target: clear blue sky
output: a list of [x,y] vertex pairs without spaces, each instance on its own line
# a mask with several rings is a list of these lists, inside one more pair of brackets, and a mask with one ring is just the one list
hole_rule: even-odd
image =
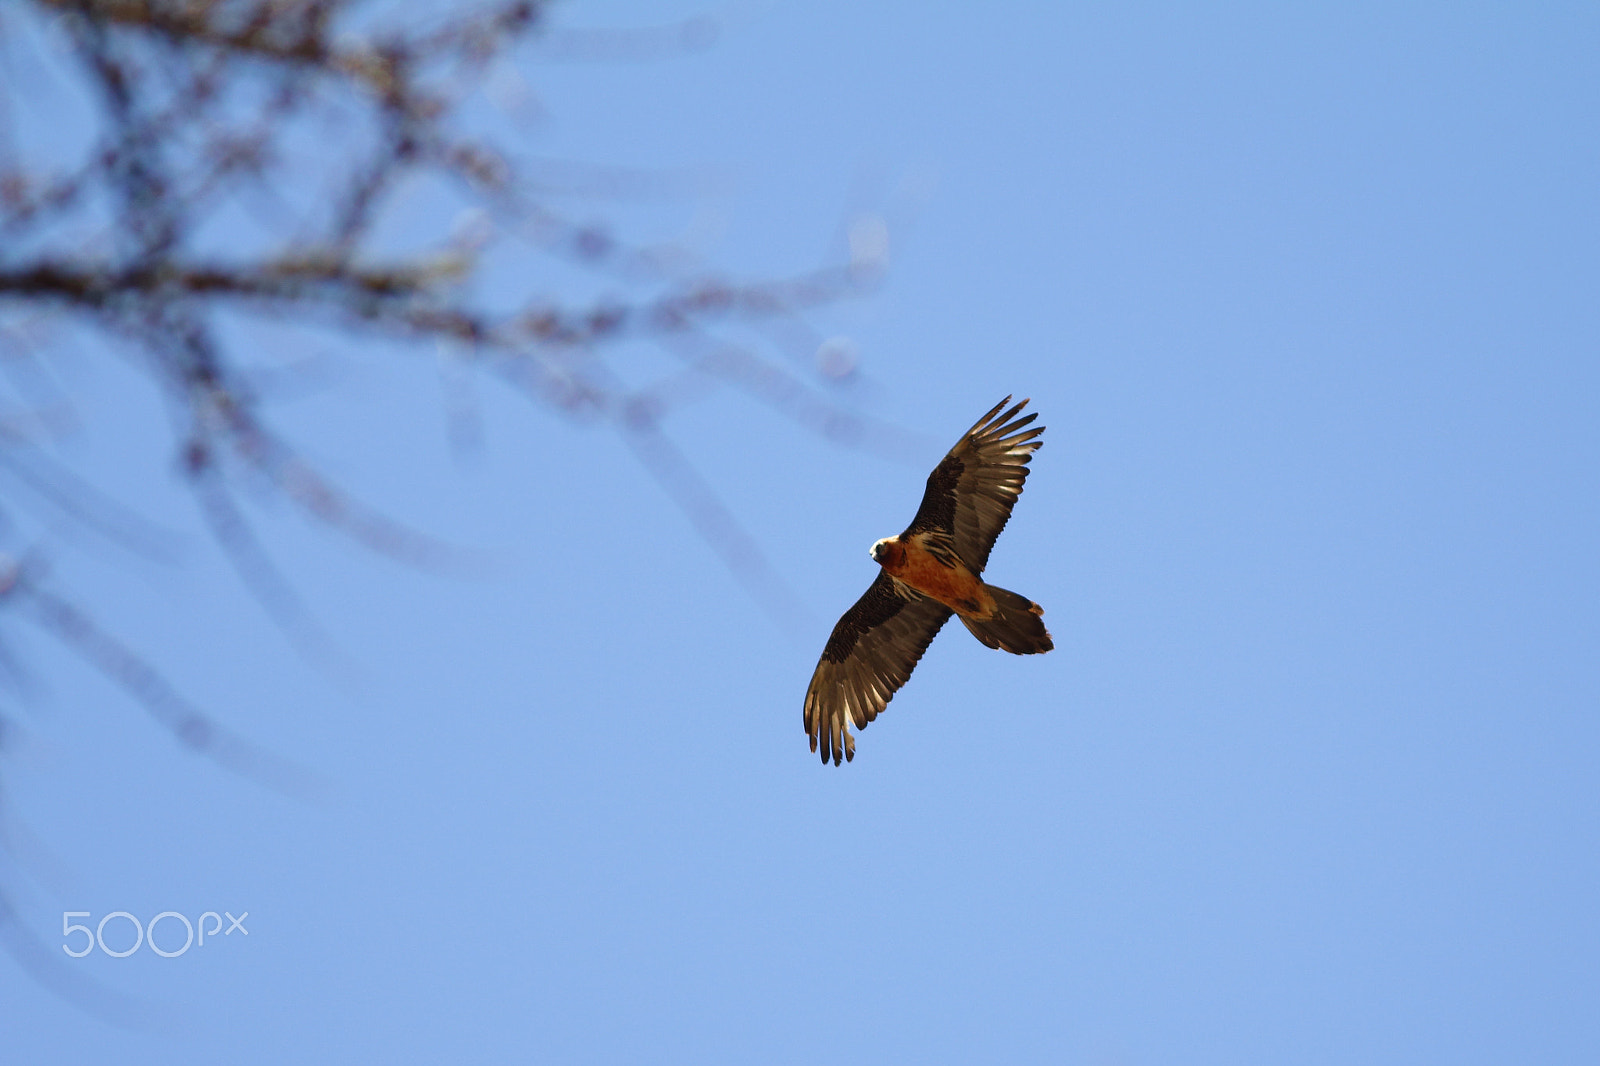
[[[180,751],[116,690],[25,633],[40,685],[0,769],[13,834],[4,872],[33,931],[59,953],[61,911],[249,911],[248,930],[177,957],[61,959],[66,968],[179,1017],[177,1037],[115,1028],[0,961],[0,1057],[17,1062],[597,1062],[1544,1063],[1600,1061],[1600,78],[1600,12],[1591,5],[1014,5],[823,4],[736,7],[711,49],[646,64],[520,65],[547,116],[526,135],[537,153],[689,175],[669,203],[591,205],[596,217],[693,219],[731,276],[785,275],[840,253],[849,217],[878,210],[892,221],[891,269],[880,294],[811,316],[817,333],[854,339],[864,375],[838,401],[909,431],[903,458],[840,447],[729,391],[681,410],[667,428],[790,580],[807,613],[793,636],[761,610],[613,433],[574,425],[483,383],[484,447],[471,461],[452,458],[437,369],[425,359],[375,351],[320,392],[273,407],[275,421],[363,497],[409,523],[494,555],[492,577],[458,582],[397,567],[266,502],[261,534],[360,677],[341,687],[296,654],[231,576],[175,476],[161,404],[127,367],[85,349],[67,369],[86,405],[78,468],[186,535],[184,565],[166,568],[107,549],[62,549],[56,576],[223,721],[335,782],[326,803],[296,803]],[[1049,432],[988,576],[1044,604],[1056,652],[1013,659],[948,627],[846,768],[819,767],[801,731],[801,696],[830,625],[874,577],[867,547],[911,518],[928,471],[959,433],[1005,393],[1031,396]],[[568,23],[639,25],[701,8],[572,4]]]

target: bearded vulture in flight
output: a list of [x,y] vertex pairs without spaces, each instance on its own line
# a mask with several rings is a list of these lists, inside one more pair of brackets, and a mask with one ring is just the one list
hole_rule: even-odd
[[804,723],[812,751],[819,751],[823,763],[854,759],[855,743],[849,724],[861,730],[874,720],[909,676],[934,636],[954,612],[980,643],[1016,654],[1049,652],[1054,645],[1041,620],[1042,608],[1023,596],[985,583],[980,579],[995,540],[1008,521],[1044,427],[1025,429],[1037,413],[1017,418],[1027,399],[1002,412],[1011,398],[1005,398],[964,435],[929,476],[922,503],[908,528],[900,535],[874,542],[870,554],[882,569],[867,591],[840,619],[829,638],[804,699]]

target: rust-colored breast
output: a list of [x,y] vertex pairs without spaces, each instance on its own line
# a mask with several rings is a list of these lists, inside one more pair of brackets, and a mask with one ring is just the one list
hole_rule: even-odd
[[890,545],[883,564],[885,570],[907,585],[964,615],[985,619],[992,617],[996,608],[994,601],[978,578],[959,562],[952,568],[944,566],[919,543],[920,535],[913,534],[911,538]]

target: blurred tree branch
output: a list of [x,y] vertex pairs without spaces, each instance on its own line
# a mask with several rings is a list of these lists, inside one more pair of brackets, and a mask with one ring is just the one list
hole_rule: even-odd
[[[780,582],[726,511],[660,433],[660,420],[685,374],[738,387],[827,434],[861,443],[871,431],[808,384],[794,368],[719,330],[732,324],[797,323],[800,312],[870,288],[881,267],[881,248],[787,279],[734,283],[676,267],[683,257],[626,245],[601,228],[572,222],[545,202],[512,153],[465,116],[487,63],[534,40],[548,39],[545,3],[518,0],[416,26],[381,7],[333,0],[37,0],[8,17],[66,41],[76,75],[91,89],[99,128],[80,158],[62,167],[9,143],[0,164],[0,308],[70,317],[98,329],[113,346],[136,348],[138,364],[170,401],[185,471],[217,536],[253,589],[286,622],[296,614],[232,498],[239,472],[263,478],[311,515],[381,551],[424,565],[448,559],[444,546],[373,513],[303,459],[292,444],[272,431],[245,372],[250,358],[221,341],[220,316],[289,318],[379,340],[443,344],[544,406],[610,422],[652,456],[646,463],[746,585],[780,617],[792,608]],[[581,305],[530,293],[521,306],[497,307],[471,297],[467,283],[501,233],[513,233],[543,257],[603,275],[626,293]],[[464,235],[440,221],[398,250],[378,239],[393,188],[406,176],[424,172],[446,178],[483,226]],[[230,228],[227,256],[212,250],[228,209],[253,192],[301,202],[284,225],[241,242]],[[654,339],[683,362],[679,375],[631,389],[607,358],[608,345]],[[340,150],[330,159],[306,130],[329,117],[342,129]],[[693,22],[656,36],[692,42],[705,33]],[[578,49],[605,52],[589,32]]]
[[[52,325],[85,326],[132,362],[167,402],[179,467],[215,537],[252,593],[292,636],[311,631],[298,599],[255,538],[236,497],[242,483],[266,484],[313,518],[370,548],[422,566],[450,565],[453,549],[374,511],[317,469],[271,425],[252,376],[265,357],[238,342],[238,322],[290,321],[368,344],[437,347],[549,409],[614,426],[742,583],[782,622],[798,617],[793,598],[753,542],[661,426],[664,413],[705,386],[737,388],[821,433],[856,445],[890,444],[888,433],[848,414],[807,378],[817,344],[803,313],[872,288],[884,264],[884,241],[871,227],[844,260],[782,278],[729,282],[679,248],[634,245],[558,211],[533,165],[509,149],[480,92],[485,72],[517,52],[561,58],[636,57],[704,43],[705,22],[614,35],[564,32],[550,25],[543,0],[518,0],[418,19],[403,6],[338,0],[19,0],[0,10],[0,367],[12,387],[0,390],[0,465],[79,520],[135,546],[155,540],[125,508],[48,455],[49,444],[73,428],[71,397],[48,383]],[[0,522],[11,541],[0,561],[0,607],[58,638],[132,694],[183,743],[231,766],[282,778],[282,769],[187,703],[137,651],[96,625],[87,609],[53,590],[37,543],[20,542],[1,499]],[[518,276],[549,279],[507,302],[474,295],[489,251],[519,249]],[[458,210],[398,218],[396,187],[422,174],[443,180]],[[628,384],[616,352],[644,340],[674,358],[678,369],[645,384]],[[86,136],[38,137],[39,114],[78,93]],[[574,269],[606,283],[613,295],[575,300],[555,295]],[[32,49],[30,61],[68,87],[56,102],[19,72],[20,54]],[[275,205],[271,225],[241,224],[261,202]],[[852,365],[833,360],[822,375],[848,376]]]

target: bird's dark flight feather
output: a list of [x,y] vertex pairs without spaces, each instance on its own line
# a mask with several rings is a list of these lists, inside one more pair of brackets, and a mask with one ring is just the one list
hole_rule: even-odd
[[1036,412],[1017,418],[1027,399],[1000,413],[1011,400],[1009,396],[978,421],[947,454],[928,478],[923,500],[906,533],[939,532],[951,534],[956,552],[974,573],[982,573],[995,540],[1006,525],[1028,473],[1027,464],[1042,442],[1037,439],[1045,427],[1024,428],[1038,416]]
[[805,702],[804,721],[813,752],[819,750],[823,762],[854,758],[854,741],[846,729],[845,714],[858,729],[873,721],[905,681],[935,635],[952,614],[952,610],[896,581],[886,572],[880,571],[877,579],[836,624],[809,686]]

